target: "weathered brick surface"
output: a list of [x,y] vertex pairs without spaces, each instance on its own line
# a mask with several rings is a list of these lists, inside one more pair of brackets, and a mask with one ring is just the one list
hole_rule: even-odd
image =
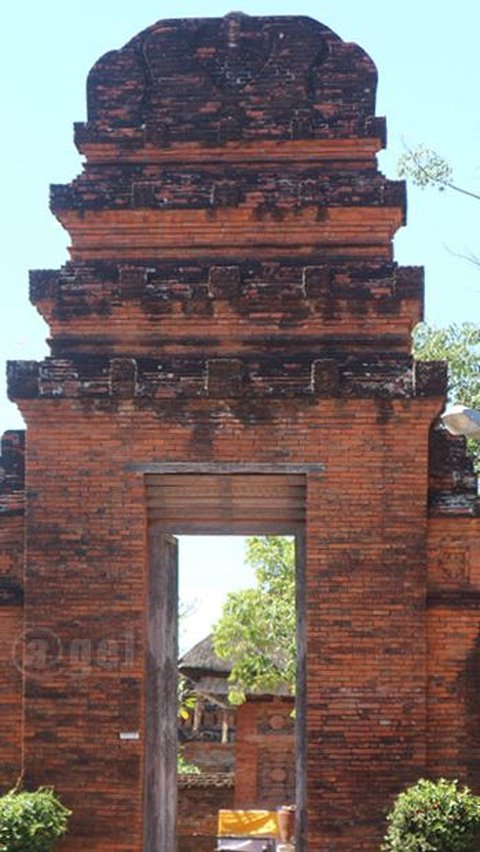
[[11,430],[4,433],[1,440],[0,453],[0,517],[3,521],[7,518],[22,516],[24,511],[24,468],[25,446],[25,433],[20,430]]
[[[76,821],[69,848],[79,848],[89,832],[99,837],[99,850],[108,838],[138,843],[141,814],[141,743],[119,743],[118,731],[142,729],[144,554],[145,509],[143,477],[128,469],[129,462],[194,459],[325,462],[327,474],[309,479],[308,516],[309,611],[308,636],[310,791],[312,848],[340,848],[355,835],[357,848],[374,849],[386,799],[403,784],[425,771],[425,558],[428,425],[439,403],[407,400],[279,400],[257,406],[250,400],[196,400],[167,402],[163,411],[135,410],[130,400],[122,400],[114,417],[99,399],[86,409],[76,400],[23,400],[29,431],[28,489],[35,496],[30,503],[30,561],[26,616],[28,626],[47,627],[60,637],[64,654],[58,662],[54,647],[50,666],[28,686],[26,766],[31,782],[55,782],[75,811]],[[85,661],[71,650],[80,639],[89,641]],[[124,650],[125,636],[135,638],[134,657]],[[111,669],[105,659],[105,643],[112,643]]]
[[22,654],[23,610],[24,512],[24,433],[20,431],[9,431],[3,435],[1,443],[0,466],[0,717],[2,721],[2,736],[0,740],[0,790],[4,792],[13,786],[20,774],[22,765]]
[[222,744],[218,742],[213,742],[197,740],[192,739],[183,745],[183,753],[187,761],[195,764],[204,772],[233,772],[235,767],[235,756],[233,743]]
[[295,799],[295,756],[294,723],[291,715],[294,704],[293,699],[276,697],[268,701],[261,699],[249,701],[240,707],[237,714],[236,746],[235,753],[235,808],[263,808],[274,811],[280,805],[292,803]]
[[388,181],[383,175],[374,172],[367,183],[358,163],[338,163],[336,172],[331,162],[307,168],[297,163],[273,167],[265,163],[249,166],[245,164],[236,168],[234,176],[228,164],[197,167],[160,166],[147,164],[95,165],[68,186],[56,185],[51,187],[51,206],[55,213],[72,208],[86,210],[135,209],[139,207],[150,209],[207,209],[239,207],[250,209],[253,216],[259,220],[269,213],[282,221],[282,213],[293,207],[298,210],[306,206],[315,206],[320,213],[324,208],[348,206],[391,206],[404,205],[404,183]]
[[[13,787],[20,775],[22,763],[22,710],[21,699],[22,693],[21,666],[22,610],[19,606],[5,605],[1,603],[0,608],[0,711],[2,722],[2,735],[0,745],[0,764],[1,768],[0,787],[0,793],[4,793]],[[0,549],[4,548],[3,535],[0,539]]]
[[209,349],[234,352],[248,348],[277,355],[289,350],[311,352],[313,344],[316,358],[326,351],[330,356],[348,352],[389,353],[410,351],[410,328],[421,318],[422,270],[415,268],[399,268],[392,262],[316,262],[311,258],[289,257],[273,263],[253,261],[232,265],[224,260],[210,265],[188,261],[175,264],[153,261],[148,264],[87,264],[74,267],[69,264],[60,271],[37,271],[31,274],[31,299],[49,322],[54,333],[52,348],[56,354],[114,352],[154,355],[164,351],[202,356]]
[[[142,848],[146,546],[145,482],[135,465],[161,461],[325,464],[325,472],[307,475],[307,695],[309,852],[376,851],[382,834],[384,810],[401,787],[429,771],[466,777],[479,789],[476,693],[478,628],[476,487],[461,442],[451,443],[431,427],[443,407],[444,367],[414,366],[409,355],[411,327],[422,315],[422,271],[394,265],[391,238],[404,219],[403,190],[378,176],[374,156],[383,143],[383,124],[374,117],[375,69],[363,52],[306,18],[250,18],[235,14],[221,20],[161,22],[97,63],[89,79],[89,121],[77,129],[77,142],[87,159],[84,174],[70,187],[53,191],[53,208],[72,235],[71,261],[63,269],[32,274],[31,298],[52,326],[52,355],[41,363],[15,362],[9,366],[9,392],[24,414],[28,427],[26,544],[24,611],[26,629],[24,766],[28,783],[54,783],[75,815],[64,850],[138,850]],[[20,494],[7,489],[5,499],[15,513],[5,519],[11,544],[21,542]],[[5,690],[12,720],[21,713],[19,690],[5,661]],[[119,732],[140,730],[139,741],[120,741]],[[15,615],[3,622],[11,643]],[[12,768],[16,739],[4,760]]]
[[376,69],[369,57],[357,46],[344,43],[328,28],[309,18],[293,17],[252,18],[236,12],[221,19],[195,19],[180,21],[161,21],[140,34],[121,50],[106,54],[93,68],[88,78],[88,124],[76,126],[78,144],[118,142],[131,150],[148,142],[157,148],[177,143],[193,142],[207,146],[239,140],[286,140],[302,138],[369,137],[384,133],[383,125],[374,118]]
[[444,516],[449,514],[462,516],[467,515],[478,516],[479,510],[477,480],[474,470],[472,458],[467,455],[465,438],[451,436],[446,430],[438,428],[431,429],[430,440],[430,452],[429,510],[432,515]]
[[476,790],[480,789],[480,753],[478,692],[479,688],[479,621],[478,614],[480,606],[480,520],[475,517],[462,517],[461,522],[449,510],[441,517],[437,510],[429,525],[429,581],[427,634],[429,671],[428,714],[428,768],[433,775],[442,774],[463,779]]
[[218,830],[218,810],[223,809],[232,809],[234,805],[234,789],[233,778],[212,775],[207,777],[206,781],[197,786],[198,776],[191,779],[180,778],[178,796],[178,852],[210,852],[218,846],[216,841]]

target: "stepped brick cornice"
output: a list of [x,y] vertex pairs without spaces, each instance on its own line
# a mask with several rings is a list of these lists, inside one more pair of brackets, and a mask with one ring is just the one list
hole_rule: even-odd
[[76,129],[77,144],[86,157],[85,172],[70,185],[52,187],[52,209],[72,237],[71,257],[76,262],[106,259],[149,260],[160,255],[165,258],[225,255],[234,258],[263,257],[271,259],[283,251],[315,255],[392,259],[391,240],[397,228],[405,222],[405,191],[403,182],[388,181],[377,170],[375,155],[384,142],[384,124],[375,117],[376,70],[370,59],[357,46],[346,44],[328,28],[306,17],[251,17],[234,12],[221,19],[158,22],[119,50],[106,54],[90,71],[88,86],[88,121]]
[[398,268],[394,263],[334,261],[311,266],[301,257],[292,256],[270,263],[250,260],[235,264],[225,257],[213,265],[193,260],[166,262],[69,264],[59,271],[50,270],[31,272],[30,297],[52,329],[52,350],[57,353],[109,351],[147,354],[192,352],[213,354],[219,350],[240,356],[247,352],[292,352],[303,351],[335,353],[387,349],[392,352],[410,353],[410,329],[422,316],[423,274],[420,268]]

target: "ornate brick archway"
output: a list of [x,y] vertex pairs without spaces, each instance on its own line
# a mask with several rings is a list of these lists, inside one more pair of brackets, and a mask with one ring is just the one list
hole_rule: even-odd
[[391,239],[405,218],[404,184],[387,180],[377,169],[376,154],[385,142],[385,122],[375,116],[376,69],[365,53],[311,19],[300,17],[249,17],[234,13],[223,19],[161,21],[97,62],[88,79],[88,122],[76,126],[76,144],[86,160],[82,174],[69,185],[52,188],[52,208],[72,237],[71,259],[62,269],[32,272],[31,298],[51,328],[51,355],[43,361],[9,364],[9,396],[18,403],[27,424],[26,480],[22,473],[23,436],[10,432],[3,438],[0,501],[0,616],[5,641],[0,675],[6,736],[0,747],[7,788],[23,770],[27,784],[54,784],[75,814],[65,850],[140,850],[144,844],[145,693],[149,662],[145,610],[149,598],[148,511],[144,476],[190,469],[206,476],[204,465],[243,466],[275,475],[308,470],[305,502],[306,776],[309,852],[378,849],[386,806],[402,786],[426,773],[459,776],[478,788],[480,757],[475,707],[480,581],[476,484],[463,444],[435,428],[445,395],[445,365],[412,363],[410,329],[422,317],[422,270],[396,266]]

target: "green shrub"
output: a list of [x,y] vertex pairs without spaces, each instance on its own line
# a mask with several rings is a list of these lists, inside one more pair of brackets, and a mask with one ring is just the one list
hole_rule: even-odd
[[197,765],[188,761],[185,757],[181,749],[179,749],[177,753],[177,774],[183,775],[200,774],[200,770]]
[[34,792],[20,792],[12,791],[0,798],[0,852],[50,852],[56,840],[65,834],[69,817],[71,812],[62,805],[52,789],[48,788],[40,788]]
[[436,782],[422,779],[399,795],[388,817],[389,827],[382,850],[386,852],[472,852],[479,849],[480,831],[480,798],[473,795],[468,788],[459,789],[456,781],[440,779]]

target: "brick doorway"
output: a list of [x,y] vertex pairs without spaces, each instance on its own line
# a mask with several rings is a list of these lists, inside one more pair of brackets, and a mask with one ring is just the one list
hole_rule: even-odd
[[176,762],[177,740],[177,701],[176,690],[178,647],[177,641],[178,595],[178,535],[290,535],[295,541],[297,632],[296,758],[297,849],[306,852],[306,781],[305,774],[306,740],[305,603],[305,475],[297,473],[278,474],[263,470],[243,472],[238,466],[228,473],[215,471],[147,474],[146,482],[149,540],[149,569],[146,629],[146,717],[144,795],[144,852],[176,852],[177,774]]

